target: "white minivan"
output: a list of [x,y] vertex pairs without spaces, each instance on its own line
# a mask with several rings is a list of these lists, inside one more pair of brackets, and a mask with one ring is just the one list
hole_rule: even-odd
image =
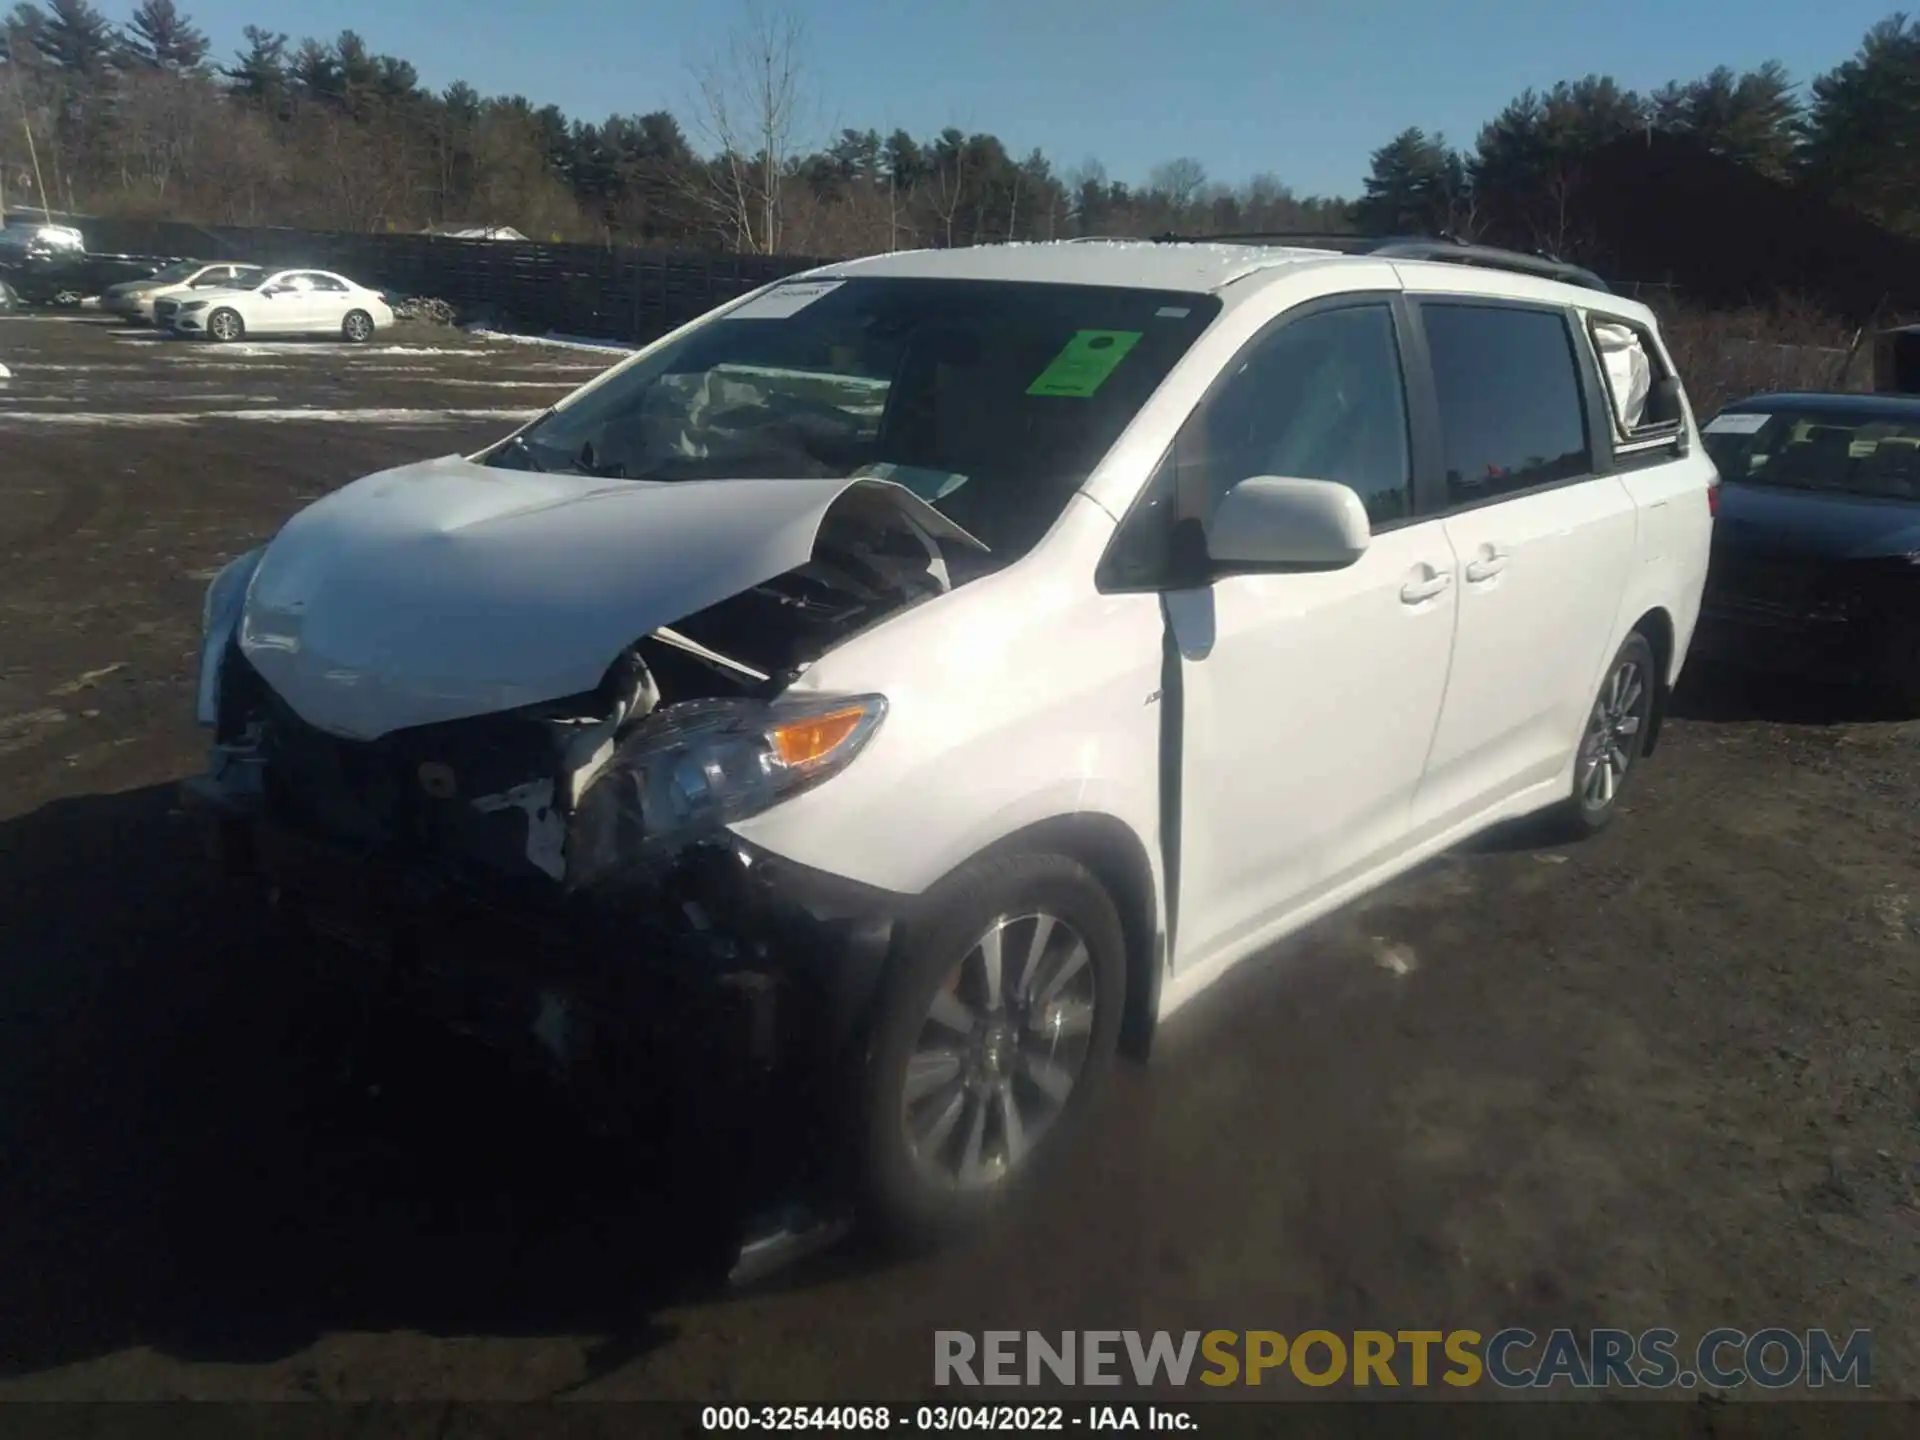
[[652,344],[491,448],[374,473],[311,504],[209,588],[198,709],[213,736],[210,771],[187,784],[234,868],[264,877],[313,930],[349,942],[392,1000],[531,1056],[598,1097],[679,1079],[750,1101],[774,1147],[895,1233],[932,1234],[982,1213],[1065,1143],[1117,1051],[1144,1056],[1157,1023],[1273,941],[1496,822],[1547,809],[1576,834],[1603,826],[1656,731],[1694,629],[1707,567],[1715,476],[1652,314],[1573,267],[1451,243],[1071,242],[891,254],[837,263],[746,295]]

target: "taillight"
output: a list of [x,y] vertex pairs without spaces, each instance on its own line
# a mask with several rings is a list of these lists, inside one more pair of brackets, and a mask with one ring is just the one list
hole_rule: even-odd
[[1707,498],[1710,517],[1717,517],[1720,495],[1720,488],[1718,480],[1710,484],[1707,490]]

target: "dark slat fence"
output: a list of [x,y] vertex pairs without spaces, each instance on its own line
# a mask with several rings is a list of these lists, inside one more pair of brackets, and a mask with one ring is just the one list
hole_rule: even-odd
[[245,261],[271,266],[307,266],[334,271],[394,295],[445,300],[464,316],[545,332],[632,342],[649,341],[732,297],[823,262],[802,257],[640,250],[591,245],[456,239],[438,236],[191,225],[171,222],[85,218],[76,220],[92,253]]

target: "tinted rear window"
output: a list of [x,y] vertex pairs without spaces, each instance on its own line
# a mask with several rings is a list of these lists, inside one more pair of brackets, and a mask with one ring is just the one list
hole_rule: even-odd
[[1580,376],[1568,321],[1560,312],[1430,301],[1421,306],[1439,399],[1450,503],[1469,504],[1506,493],[1584,474],[1591,470]]

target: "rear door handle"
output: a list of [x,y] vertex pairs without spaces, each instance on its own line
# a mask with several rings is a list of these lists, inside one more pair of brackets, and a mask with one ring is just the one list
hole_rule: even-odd
[[1403,585],[1400,594],[1403,603],[1410,605],[1420,604],[1443,593],[1451,583],[1451,573],[1440,572],[1425,578],[1410,580]]
[[1505,552],[1490,551],[1469,562],[1465,568],[1465,577],[1469,583],[1480,583],[1495,577],[1507,567],[1509,557]]

